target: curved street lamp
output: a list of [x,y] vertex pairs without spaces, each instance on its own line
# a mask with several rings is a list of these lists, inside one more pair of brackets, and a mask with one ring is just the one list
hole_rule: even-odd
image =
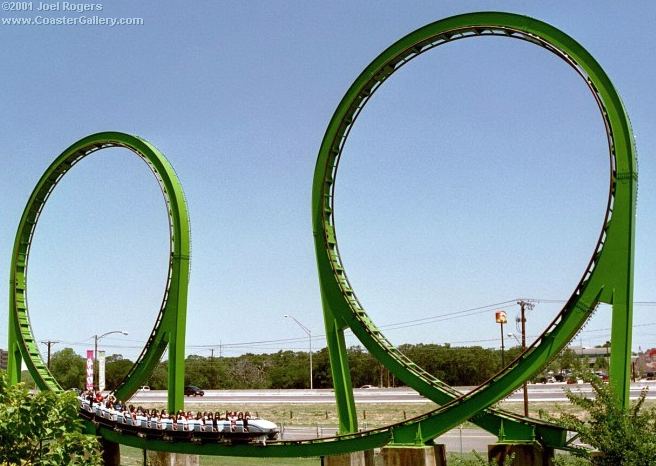
[[311,330],[309,329],[295,318],[295,317],[291,315],[285,314],[283,318],[290,318],[308,335],[309,341],[309,358],[310,370],[309,368],[310,374],[310,390],[313,390],[313,375],[312,352],[312,337]]
[[[97,334],[93,336],[94,340],[94,367],[97,367],[98,361],[97,362],[98,352],[98,341],[107,336],[113,334],[119,333],[127,336],[128,332],[124,330],[113,330],[115,331],[110,331],[100,335]],[[98,374],[93,376],[95,378],[100,375]],[[95,380],[94,383],[95,385]]]

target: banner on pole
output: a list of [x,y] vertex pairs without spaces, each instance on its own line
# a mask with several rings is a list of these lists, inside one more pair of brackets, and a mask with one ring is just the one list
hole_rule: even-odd
[[94,350],[87,350],[86,373],[86,390],[93,390],[94,384]]
[[98,390],[102,392],[105,388],[105,351],[98,351],[98,357],[97,355],[98,365]]

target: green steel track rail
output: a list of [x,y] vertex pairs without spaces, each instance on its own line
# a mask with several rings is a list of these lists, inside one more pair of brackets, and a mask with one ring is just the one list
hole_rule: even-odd
[[[539,441],[551,447],[566,447],[566,432],[560,427],[491,408],[493,404],[507,396],[543,367],[575,337],[600,302],[613,306],[611,370],[611,382],[621,406],[627,404],[631,337],[635,206],[637,179],[635,150],[629,121],[617,92],[599,64],[576,41],[548,24],[520,15],[488,12],[456,16],[432,23],[402,38],[377,57],[354,82],[334,113],[321,145],[314,176],[312,203],[313,226],[325,323],[340,423],[340,436],[302,441],[277,441],[266,445],[206,443],[192,437],[189,441],[175,442],[122,433],[89,419],[85,420],[86,430],[110,441],[146,449],[207,455],[279,457],[321,456],[363,450],[386,445],[422,445],[469,419],[506,441]],[[597,246],[579,284],[559,314],[529,348],[489,380],[464,396],[416,365],[390,343],[367,315],[347,279],[337,246],[333,205],[336,174],[343,147],[357,116],[377,88],[405,63],[431,48],[459,39],[491,35],[515,38],[537,44],[565,60],[586,82],[599,106],[606,127],[610,157],[609,197],[607,210]],[[29,249],[37,220],[48,196],[60,178],[80,159],[104,147],[125,147],[145,160],[159,181],[167,206],[171,228],[171,256],[166,289],[157,322],[141,356],[117,392],[121,398],[128,398],[146,378],[169,344],[169,409],[179,409],[183,402],[184,338],[189,267],[189,224],[182,188],[170,164],[153,146],[138,138],[120,133],[101,133],[84,138],[67,149],[46,171],[32,194],[20,222],[12,257],[9,326],[10,360],[10,382],[18,382],[23,357],[40,390],[61,389],[46,368],[31,331],[27,307],[27,266]],[[344,330],[350,327],[366,348],[401,380],[441,406],[430,413],[380,429],[358,432],[344,336]]]
[[145,161],[157,180],[164,196],[170,227],[170,253],[167,280],[161,306],[152,332],[142,352],[126,377],[115,391],[121,399],[128,399],[148,378],[168,345],[170,359],[168,378],[168,403],[170,409],[181,409],[184,401],[184,351],[187,293],[189,273],[190,233],[188,214],[182,187],[171,165],[155,147],[141,138],[117,132],[106,132],[89,136],[75,143],[64,151],[48,168],[31,194],[20,221],[13,249],[10,278],[9,349],[10,354],[8,370],[11,384],[20,381],[21,360],[24,360],[38,387],[42,390],[60,390],[58,383],[49,371],[40,354],[30,323],[27,299],[27,276],[29,252],[39,216],[49,196],[61,178],[81,159],[101,149],[113,147],[122,147],[131,151]]
[[[383,52],[360,74],[337,107],[323,139],[315,170],[312,202],[315,243],[326,329],[340,422],[340,432],[355,432],[357,426],[343,332],[348,327],[370,352],[402,381],[436,403],[447,405],[419,422],[417,433],[395,437],[396,442],[409,443],[431,439],[468,418],[503,439],[530,441],[536,438],[553,446],[562,446],[565,436],[560,428],[539,421],[488,408],[509,394],[542,368],[566,346],[588,319],[599,302],[613,304],[613,354],[611,364],[611,378],[620,403],[625,404],[628,396],[635,206],[637,175],[635,153],[630,125],[621,101],[612,84],[597,62],[576,41],[550,25],[527,17],[504,13],[474,13],[452,17],[428,25],[402,38]],[[466,37],[500,36],[528,41],[548,50],[564,60],[581,76],[598,104],[606,127],[610,157],[609,200],[605,219],[597,246],[583,277],[565,306],[553,322],[528,350],[491,379],[464,397],[458,392],[419,367],[391,344],[367,315],[347,278],[337,244],[334,216],[335,179],[342,152],[349,134],[359,114],[377,89],[403,65],[434,47]]]

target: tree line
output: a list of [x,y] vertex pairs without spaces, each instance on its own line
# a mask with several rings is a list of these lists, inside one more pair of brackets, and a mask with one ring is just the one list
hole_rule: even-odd
[[[300,389],[309,387],[309,353],[301,351],[280,351],[263,355],[250,353],[229,357],[210,357],[191,355],[186,358],[185,373],[185,384],[193,384],[205,389]],[[425,370],[451,385],[458,386],[479,385],[501,369],[501,355],[499,350],[477,346],[461,347],[432,344],[404,344],[398,349]],[[369,385],[384,387],[404,385],[361,346],[352,346],[348,351],[352,382],[354,387]],[[51,371],[63,388],[84,388],[87,361],[69,347],[54,353],[51,359]],[[106,357],[106,388],[112,390],[121,382],[134,362],[117,353]],[[313,353],[313,387],[318,388],[333,388],[327,347]],[[159,363],[147,383],[153,389],[167,389],[167,360]],[[577,359],[569,349],[550,364],[549,369],[557,371],[574,367]],[[520,347],[506,349],[505,360],[509,361],[521,353]]]

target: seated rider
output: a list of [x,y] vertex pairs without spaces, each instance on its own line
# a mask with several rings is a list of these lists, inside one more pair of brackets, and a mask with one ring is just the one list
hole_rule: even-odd
[[236,412],[232,411],[230,414],[229,418],[230,422],[230,429],[233,433],[236,429],[236,425],[237,417]]
[[248,432],[248,422],[250,418],[250,414],[247,410],[244,414],[243,419],[243,424],[244,432]]

